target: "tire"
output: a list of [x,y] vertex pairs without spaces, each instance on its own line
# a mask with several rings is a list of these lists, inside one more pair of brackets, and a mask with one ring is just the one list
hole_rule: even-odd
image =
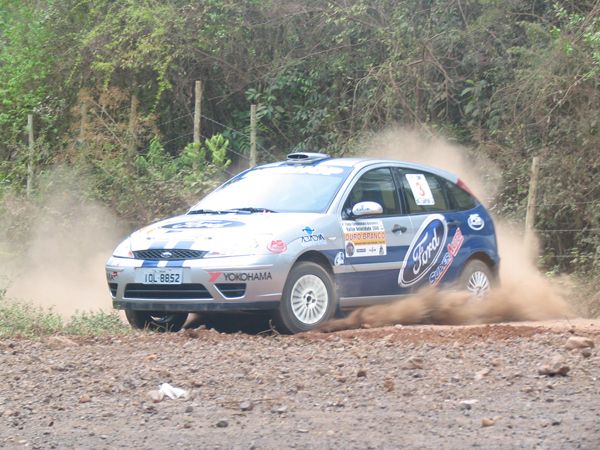
[[471,259],[464,267],[458,281],[458,288],[469,292],[476,298],[482,298],[491,290],[494,284],[494,278],[490,267],[482,261],[477,259]]
[[176,332],[180,330],[187,319],[188,313],[149,312],[148,311],[126,310],[125,312],[127,320],[133,328],[138,329],[165,332],[165,331]]
[[273,315],[273,320],[278,331],[289,334],[308,331],[332,318],[335,312],[337,301],[333,282],[329,273],[321,266],[313,262],[304,261],[298,263],[292,267],[285,284],[279,308]]

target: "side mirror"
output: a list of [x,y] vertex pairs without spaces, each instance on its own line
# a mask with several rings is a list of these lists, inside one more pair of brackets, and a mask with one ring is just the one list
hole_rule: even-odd
[[383,208],[379,203],[370,201],[363,201],[365,202],[360,202],[353,206],[352,211],[352,216],[357,217],[371,215],[377,215],[383,213]]

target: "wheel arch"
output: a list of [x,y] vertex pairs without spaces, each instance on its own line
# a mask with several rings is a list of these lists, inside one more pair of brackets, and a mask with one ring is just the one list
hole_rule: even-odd
[[333,268],[328,258],[323,254],[314,250],[310,250],[300,255],[294,263],[295,264],[299,262],[306,261],[313,262],[323,267],[329,274],[332,278],[333,281],[334,275]]
[[483,262],[489,267],[493,274],[495,279],[498,280],[499,276],[499,264],[494,261],[486,252],[482,251],[477,251],[472,254],[469,257],[465,262],[464,266],[473,260],[478,260]]

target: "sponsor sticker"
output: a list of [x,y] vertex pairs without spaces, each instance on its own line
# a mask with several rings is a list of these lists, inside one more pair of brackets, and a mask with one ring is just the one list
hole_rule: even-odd
[[210,277],[209,280],[212,283],[216,282],[217,280],[231,282],[263,281],[272,280],[272,276],[271,272],[209,272]]
[[385,229],[382,221],[378,220],[367,220],[363,221],[343,221],[342,226],[344,237],[345,257],[383,256],[387,254],[387,250]]
[[422,206],[427,205],[434,205],[435,203],[431,190],[427,181],[423,174],[405,174],[406,178],[409,183],[416,205]]
[[326,245],[326,239],[322,233],[317,233],[315,229],[309,226],[306,226],[301,230],[305,233],[300,237],[301,245],[305,246],[312,245]]
[[439,265],[429,276],[429,282],[435,287],[443,277],[453,262],[464,241],[464,237],[460,228],[457,229],[451,242],[447,247],[447,251],[444,255]]
[[334,266],[340,266],[344,264],[345,263],[344,252],[341,251],[337,253],[334,260]]
[[439,259],[444,247],[448,233],[448,228],[447,223],[443,215],[439,214],[433,214],[428,216],[421,225],[409,247],[402,265],[399,275],[398,282],[400,286],[405,287],[414,285],[429,273],[435,265]]
[[467,219],[468,226],[472,229],[476,231],[478,231],[484,228],[485,224],[484,220],[481,218],[479,214],[475,213],[476,214],[470,214],[468,220]]
[[117,271],[110,271],[112,272],[107,272],[107,280],[109,281],[113,281],[118,278],[119,274],[119,272]]
[[285,253],[287,250],[287,246],[285,242],[281,240],[272,240],[267,246],[268,251],[272,253],[277,254]]

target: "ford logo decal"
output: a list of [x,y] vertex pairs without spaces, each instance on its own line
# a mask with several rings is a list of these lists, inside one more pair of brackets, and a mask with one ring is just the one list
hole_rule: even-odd
[[171,258],[173,256],[172,252],[168,251],[164,251],[160,253],[161,258],[166,258],[164,259]]
[[444,248],[448,232],[448,227],[445,218],[440,214],[434,214],[427,217],[420,227],[409,247],[402,265],[399,275],[398,282],[401,287],[406,287],[414,285],[431,271],[437,262]]

